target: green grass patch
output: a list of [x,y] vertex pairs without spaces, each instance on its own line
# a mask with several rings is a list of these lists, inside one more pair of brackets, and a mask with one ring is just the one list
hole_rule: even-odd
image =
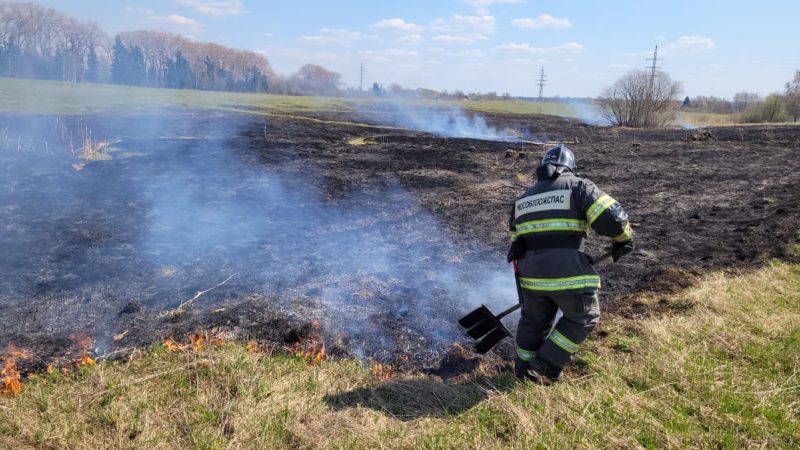
[[738,114],[724,114],[706,113],[681,111],[677,113],[683,122],[697,126],[729,126],[737,124]]
[[75,115],[107,112],[146,113],[159,108],[179,106],[205,108],[242,113],[292,115],[307,119],[311,113],[351,111],[360,106],[379,105],[383,103],[406,103],[414,105],[440,108],[447,107],[460,107],[474,112],[517,114],[544,114],[562,116],[574,116],[571,109],[565,104],[549,102],[533,102],[516,100],[504,101],[417,101],[374,98],[353,98],[294,96],[149,88],[100,84],[76,83],[8,78],[0,78],[0,111],[30,114],[56,114]]
[[[695,287],[679,294],[695,307],[635,321],[615,317],[601,323],[610,338],[589,340],[581,351],[576,367],[564,384],[548,387],[516,383],[508,373],[481,373],[471,378],[446,383],[422,375],[402,375],[390,380],[376,380],[359,361],[326,361],[314,366],[287,354],[249,353],[244,345],[229,343],[196,351],[171,352],[159,345],[126,363],[102,363],[69,375],[43,374],[26,381],[19,397],[0,399],[0,448],[175,448],[626,448],[799,448],[800,438],[800,265],[777,262],[755,272],[738,276],[720,273],[708,276]],[[660,298],[640,299],[656,305]]]
[[219,109],[239,109],[245,111],[252,109],[264,111],[335,111],[347,108],[347,103],[340,98],[284,96],[259,94],[144,88],[103,84],[73,83],[24,79],[0,78],[0,111],[34,114],[86,114],[110,111],[133,113],[146,113],[158,108],[180,106]]
[[499,113],[522,115],[538,114],[559,116],[566,117],[576,117],[579,115],[568,104],[553,102],[536,102],[519,100],[469,101],[456,102],[465,109],[478,112]]

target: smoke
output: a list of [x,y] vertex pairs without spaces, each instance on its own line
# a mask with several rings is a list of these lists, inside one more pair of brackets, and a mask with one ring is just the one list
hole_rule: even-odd
[[359,112],[363,120],[374,121],[376,117],[380,117],[380,124],[423,131],[444,137],[457,138],[465,138],[485,140],[514,142],[520,139],[514,130],[500,130],[487,124],[486,120],[482,115],[475,113],[469,115],[462,108],[455,106],[443,107],[425,107],[403,102],[387,103],[380,105],[373,105],[368,109],[363,105]]
[[133,300],[155,315],[234,274],[231,284],[204,296],[198,303],[205,310],[219,304],[232,305],[244,297],[256,300],[260,308],[304,320],[320,322],[327,335],[358,356],[382,359],[401,353],[430,359],[450,343],[464,338],[455,320],[480,302],[500,310],[516,300],[512,271],[503,261],[486,258],[490,252],[468,239],[455,242],[405,188],[393,179],[367,182],[340,196],[327,192],[325,174],[311,167],[299,172],[282,170],[260,159],[278,148],[251,149],[249,137],[241,137],[251,121],[208,115],[197,116],[172,114],[169,126],[158,113],[150,117],[93,119],[94,136],[118,140],[113,160],[91,163],[78,172],[69,168],[70,158],[37,155],[22,162],[20,151],[3,153],[3,160],[16,161],[17,170],[4,170],[0,191],[0,213],[6,226],[0,229],[0,241],[11,251],[0,256],[0,270],[7,274],[0,297],[0,320],[9,326],[0,341],[28,332],[67,335],[77,331],[88,333],[107,346],[126,326],[119,310]]
[[573,100],[566,103],[571,112],[584,124],[598,126],[610,126],[611,123],[598,104],[590,100]]
[[680,112],[676,112],[674,118],[675,123],[682,128],[688,130],[694,130],[700,127],[686,120]]
[[[323,198],[320,181],[313,173],[284,175],[264,166],[250,166],[218,150],[169,170],[168,174],[146,188],[149,204],[147,232],[140,246],[153,267],[176,267],[183,272],[205,266],[204,273],[237,274],[237,282],[249,291],[257,290],[283,299],[299,301],[308,318],[320,321],[328,331],[349,343],[351,352],[384,359],[399,350],[415,353],[440,351],[445,344],[461,339],[461,332],[454,326],[459,313],[479,304],[511,303],[516,298],[510,271],[501,261],[489,262],[479,255],[484,252],[470,243],[454,243],[438,224],[399,183],[390,181],[364,185],[350,195],[336,199]],[[418,342],[398,342],[416,335]]]

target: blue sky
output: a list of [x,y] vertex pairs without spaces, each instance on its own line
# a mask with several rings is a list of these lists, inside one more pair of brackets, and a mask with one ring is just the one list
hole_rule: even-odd
[[684,95],[712,95],[730,97],[738,91],[778,92],[800,66],[800,0],[731,1],[709,0],[651,2],[640,0],[438,0],[405,0],[401,2],[354,0],[306,0],[282,1],[230,0],[44,0],[39,2],[81,19],[97,21],[107,33],[141,29],[158,29],[186,35],[196,39],[264,53],[278,73],[288,74],[310,61],[341,73],[347,86],[359,86],[359,63],[365,64],[365,84],[378,83],[451,90],[508,92],[514,95],[536,96],[539,67],[543,65],[548,78],[545,96],[595,96],[627,70],[645,68],[654,46],[659,45],[659,67],[684,84]]

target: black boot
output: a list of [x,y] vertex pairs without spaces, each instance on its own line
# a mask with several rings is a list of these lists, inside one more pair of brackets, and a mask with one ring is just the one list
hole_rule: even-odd
[[525,373],[525,378],[539,384],[548,385],[560,382],[564,380],[561,370],[558,370],[552,367],[546,362],[533,358],[531,361],[527,362],[527,369]]

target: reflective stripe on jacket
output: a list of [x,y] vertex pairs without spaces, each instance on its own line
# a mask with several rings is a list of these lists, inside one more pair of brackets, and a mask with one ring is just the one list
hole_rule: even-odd
[[588,256],[581,251],[590,229],[617,242],[624,242],[632,238],[632,232],[627,215],[617,201],[597,188],[592,182],[566,171],[551,178],[540,180],[515,202],[510,219],[511,240],[524,239],[525,255],[519,264],[521,286],[527,290],[542,293],[570,294],[594,291],[600,287],[600,278],[592,266]]

